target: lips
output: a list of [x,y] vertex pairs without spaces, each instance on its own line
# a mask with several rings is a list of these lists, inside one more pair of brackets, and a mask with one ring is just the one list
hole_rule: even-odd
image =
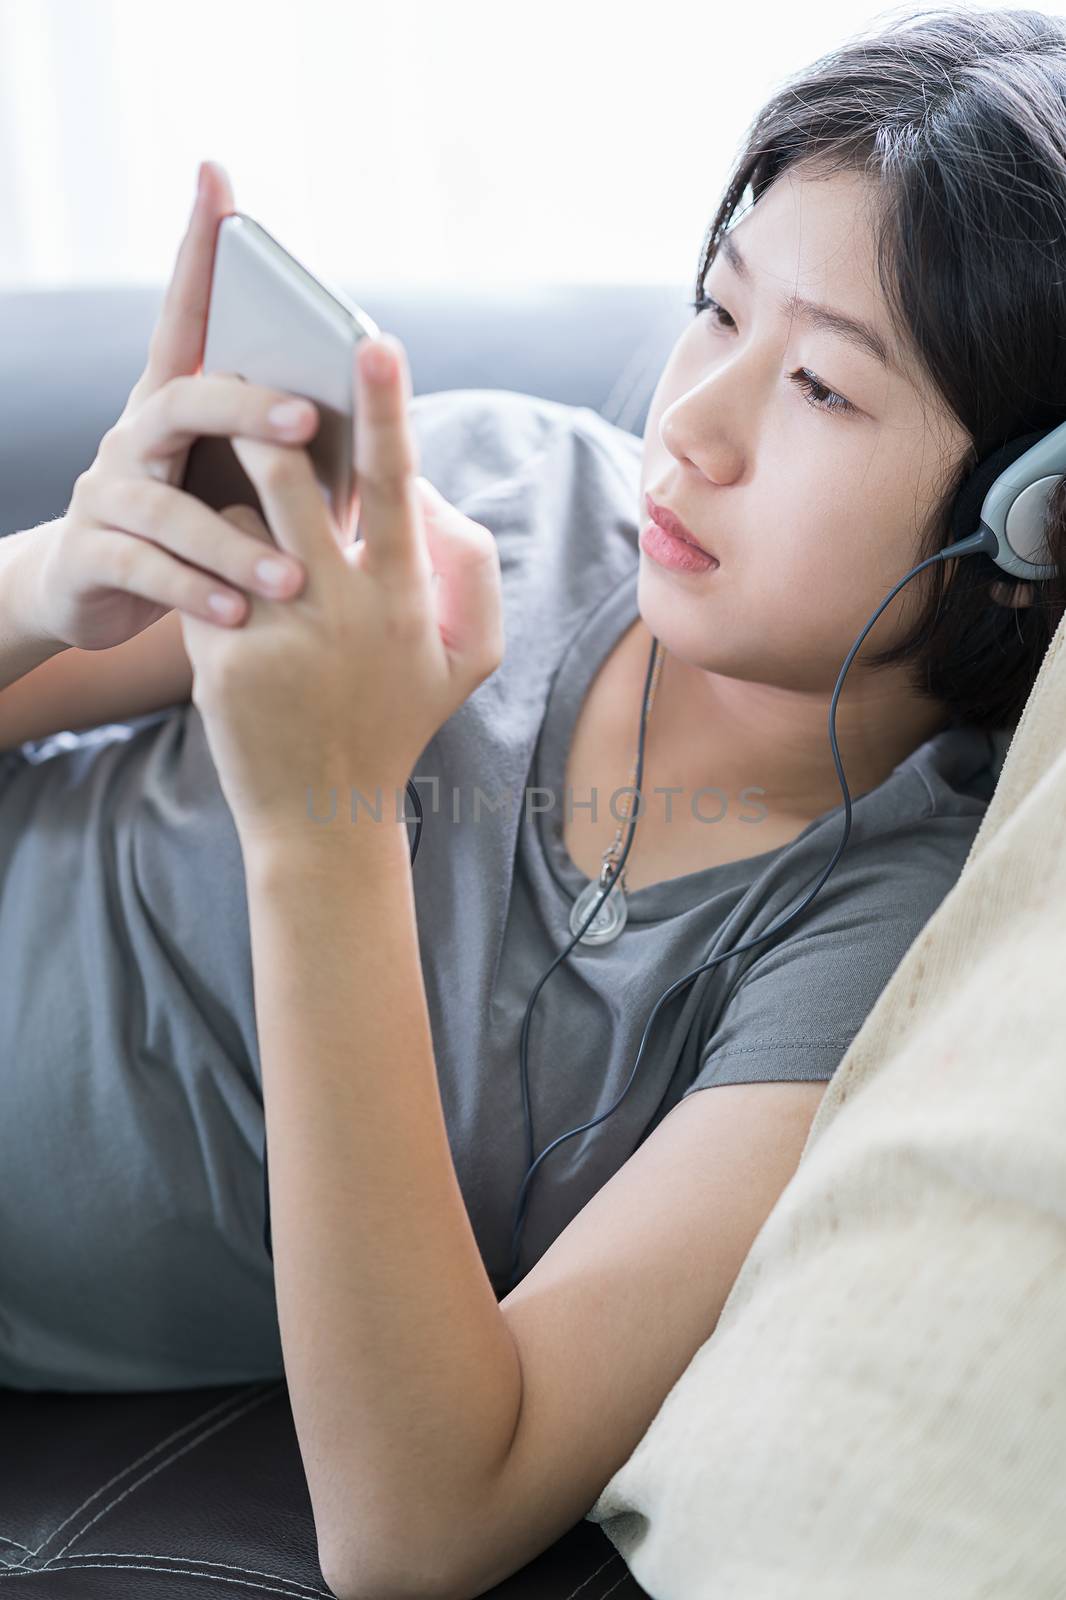
[[656,504],[650,495],[646,493],[645,501],[648,514],[657,525],[675,537],[682,540],[716,560],[718,559],[698,541],[678,516],[673,512]]

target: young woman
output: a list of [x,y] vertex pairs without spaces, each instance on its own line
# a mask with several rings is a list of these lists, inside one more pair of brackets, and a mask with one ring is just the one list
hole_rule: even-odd
[[[788,82],[757,117],[703,245],[695,308],[656,385],[642,442],[590,411],[496,390],[412,396],[403,349],[388,339],[380,383],[359,363],[360,544],[343,549],[312,482],[304,429],[278,435],[267,418],[276,393],[198,372],[215,225],[235,202],[223,172],[209,163],[141,380],[62,519],[0,544],[0,739],[10,756],[0,807],[0,1050],[6,1085],[0,1212],[0,1381],[20,1388],[163,1388],[287,1376],[326,1568],[339,1592],[373,1582],[482,1592],[543,1550],[593,1503],[714,1325],[743,1257],[797,1163],[821,1093],[901,957],[957,878],[994,788],[992,733],[1016,722],[1066,601],[1066,544],[1059,496],[1048,528],[1060,575],[1037,593],[1005,586],[986,556],[933,565],[888,606],[847,673],[835,724],[854,814],[848,846],[821,892],[787,931],[734,956],[798,905],[833,856],[845,819],[827,721],[839,669],[865,622],[904,573],[949,542],[952,505],[974,466],[1006,439],[1062,421],[1066,303],[1055,245],[1066,219],[1066,45],[1059,22],[1034,13],[945,10],[855,40]],[[656,642],[639,818],[624,871],[625,924],[601,943],[573,943],[574,906],[616,844]],[[268,516],[216,515],[174,488],[192,437],[230,434]],[[274,599],[252,572],[268,537],[297,562],[296,585]],[[392,800],[413,776],[426,812],[416,865]],[[262,1245],[263,1106],[269,1149],[273,1266]],[[677,517],[698,550],[682,560],[647,524]],[[714,955],[726,957],[673,996],[644,1030],[663,990]],[[528,1186],[514,1289],[512,1237],[522,1181],[549,1145]],[[241,600],[230,624],[206,606],[219,580]],[[24,742],[67,726],[96,731],[49,748]]]

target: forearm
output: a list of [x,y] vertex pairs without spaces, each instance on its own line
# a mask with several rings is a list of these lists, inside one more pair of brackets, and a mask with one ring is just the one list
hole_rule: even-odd
[[[0,537],[0,692],[64,649],[64,645],[35,631],[29,614],[27,601],[32,561],[36,559],[33,543],[41,528],[34,528]],[[2,727],[2,701],[0,701],[0,727]]]
[[276,1297],[290,1397],[313,1504],[322,1562],[342,1587],[409,1582],[426,1593],[430,1566],[454,1539],[457,1550],[468,1551],[481,1491],[506,1457],[519,1409],[522,1382],[517,1351],[483,1265],[451,1159],[440,1097],[419,953],[406,828],[365,818],[324,831],[304,848],[245,853],[256,1008],[266,1116]]

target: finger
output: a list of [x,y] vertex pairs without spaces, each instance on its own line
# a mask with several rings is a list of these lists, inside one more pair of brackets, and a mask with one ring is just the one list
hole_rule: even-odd
[[138,384],[141,393],[151,392],[174,375],[196,372],[201,364],[209,303],[218,226],[223,216],[236,209],[230,180],[222,165],[208,160],[203,163],[203,183],[192,210],[150,344],[145,372]]
[[432,565],[439,580],[434,589],[438,624],[443,644],[454,659],[474,668],[486,668],[502,659],[504,645],[499,556],[491,531],[472,521],[439,494],[429,480],[420,477],[414,481],[425,505],[425,538]]
[[302,561],[309,574],[341,559],[341,546],[333,527],[329,506],[317,480],[308,452],[303,449],[235,435],[231,441],[235,454],[251,481],[261,504],[270,536],[278,548]]
[[[242,621],[249,607],[251,597],[220,585],[217,579],[169,557],[167,553],[147,540],[132,541],[126,531],[107,527],[93,529],[93,550],[94,572],[101,582],[110,581],[112,586],[162,606],[218,624],[225,625]],[[219,596],[226,605],[220,612],[212,599]]]
[[[258,519],[254,542],[231,533],[227,525],[219,526],[218,514],[193,496],[148,478],[103,476],[89,472],[78,480],[72,502],[78,523],[115,528],[135,537],[138,546],[153,543],[177,563],[197,568],[205,577],[270,598],[288,597],[301,591],[306,575],[302,564],[281,557],[275,550],[268,553],[271,562],[282,560],[293,573],[279,585],[270,583],[270,573],[263,574],[257,569],[264,558]],[[129,548],[128,555],[133,562],[139,559],[140,549]]]
[[[421,500],[413,482],[418,469],[417,447],[408,417],[411,384],[406,358],[400,341],[390,334],[358,342],[355,353],[357,403],[356,470],[360,501],[360,527],[366,547],[363,560],[380,578],[394,577],[404,584],[419,576],[428,582],[430,567],[421,527]],[[380,377],[373,375],[372,361],[384,355],[387,371]]]
[[[316,435],[320,416],[314,403],[281,389],[251,384],[233,374],[207,374],[177,375],[146,399],[123,424],[106,437],[106,448],[111,461],[120,460],[131,468],[142,462],[166,460],[201,436],[229,436],[236,433],[303,442]],[[275,405],[297,404],[304,420],[292,423],[279,423],[271,419]]]

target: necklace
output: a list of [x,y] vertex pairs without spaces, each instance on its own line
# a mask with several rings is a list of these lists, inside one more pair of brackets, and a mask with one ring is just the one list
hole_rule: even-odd
[[[576,899],[570,911],[569,924],[571,933],[576,936],[596,900],[603,894],[620,852],[624,825],[628,822],[639,762],[639,733],[638,750],[626,796],[626,810],[614,840],[604,853],[598,880],[591,880]],[[628,909],[625,897],[626,885],[624,870],[582,935],[579,942],[596,945],[613,941],[621,932],[627,921]],[[664,657],[660,643],[656,641],[653,675],[642,714],[641,729],[645,727],[651,711]]]

